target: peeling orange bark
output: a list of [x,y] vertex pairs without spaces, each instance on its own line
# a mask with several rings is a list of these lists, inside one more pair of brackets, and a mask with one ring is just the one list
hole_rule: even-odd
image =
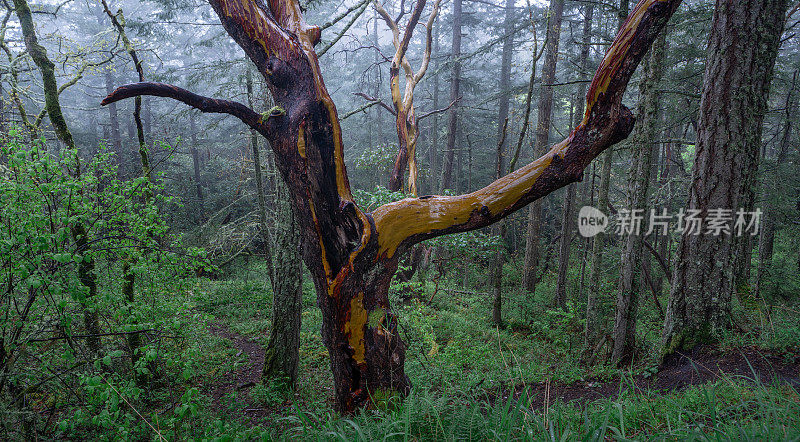
[[[372,393],[391,391],[407,394],[411,385],[403,370],[406,348],[398,333],[397,319],[388,301],[389,284],[404,250],[416,243],[432,237],[484,227],[514,212],[532,201],[581,178],[584,169],[598,154],[629,135],[634,121],[631,112],[621,104],[622,94],[640,61],[681,0],[641,0],[611,46],[589,88],[585,118],[566,140],[554,146],[546,155],[475,192],[459,196],[421,196],[385,205],[366,214],[353,202],[343,156],[342,138],[336,108],[326,89],[313,46],[320,40],[319,28],[305,24],[297,0],[209,0],[227,32],[240,45],[265,78],[276,103],[286,111],[284,115],[272,115],[265,120],[258,113],[239,103],[200,96],[174,86],[155,83],[139,83],[120,87],[103,100],[103,105],[142,94],[173,98],[205,112],[231,113],[268,139],[276,157],[276,165],[289,189],[292,206],[302,234],[302,257],[314,280],[318,304],[323,313],[322,339],[328,350],[334,379],[337,408],[346,413],[369,403]],[[401,123],[414,119],[412,86],[399,98],[399,67],[404,69],[407,79],[420,80],[427,62],[414,74],[401,50],[392,84],[399,114],[406,114]],[[412,181],[416,176],[412,142],[408,154]],[[399,124],[415,140],[417,128]],[[403,43],[394,27],[393,31],[402,49]]]

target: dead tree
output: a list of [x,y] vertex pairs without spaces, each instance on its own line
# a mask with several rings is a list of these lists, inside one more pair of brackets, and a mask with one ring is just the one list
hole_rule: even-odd
[[[440,0],[435,0],[432,10],[425,25],[426,32],[425,43],[425,49],[419,68],[415,73],[406,55],[407,49],[415,28],[426,5],[426,0],[418,0],[412,12],[402,36],[396,20],[392,18],[384,8],[376,1],[375,9],[392,31],[395,54],[391,62],[389,79],[399,144],[398,154],[389,181],[389,190],[396,191],[402,190],[405,171],[407,166],[409,171],[408,194],[417,196],[417,181],[416,146],[419,134],[418,123],[413,101],[415,87],[424,76],[430,61],[432,44],[432,33],[433,25],[439,10]],[[400,70],[401,66],[405,75],[405,87],[402,95],[400,87]]]

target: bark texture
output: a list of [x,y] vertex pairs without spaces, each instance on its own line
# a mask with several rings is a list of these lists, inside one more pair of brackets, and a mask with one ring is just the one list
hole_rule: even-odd
[[[713,209],[736,209],[742,206],[752,185],[760,151],[763,116],[766,112],[768,92],[784,22],[786,0],[751,0],[735,2],[718,0],[712,23],[701,103],[695,159],[687,209],[698,209],[704,217]],[[717,332],[730,326],[730,308],[734,285],[734,270],[737,248],[736,234],[711,235],[703,233],[698,235],[683,234],[677,251],[669,303],[662,337],[664,355],[718,338]]]
[[[629,172],[628,195],[628,210],[632,221],[637,215],[646,220],[647,214],[653,147],[658,136],[659,111],[661,106],[658,88],[663,74],[663,67],[665,38],[663,33],[653,45],[644,65],[645,75],[640,84],[640,96],[639,117],[631,139],[634,156]],[[646,231],[632,232],[625,236],[621,260],[621,268],[615,314],[615,323],[612,337],[613,341],[612,362],[619,364],[630,363],[634,357],[637,313],[640,293],[646,288],[642,277],[644,260],[650,260],[643,253],[643,236]],[[654,232],[658,235],[667,232]]]
[[273,321],[265,354],[264,379],[283,380],[293,389],[298,383],[299,353],[302,307],[302,280],[303,270],[298,247],[300,240],[299,232],[290,205],[284,202],[287,192],[285,186],[280,182],[277,186],[279,194],[276,200],[276,210],[278,214],[273,251],[275,264],[271,271],[271,278],[273,294]]

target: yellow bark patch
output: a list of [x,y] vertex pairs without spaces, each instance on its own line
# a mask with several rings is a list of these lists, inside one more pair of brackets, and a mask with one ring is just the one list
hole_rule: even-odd
[[350,316],[344,327],[344,332],[348,338],[348,342],[353,351],[353,358],[357,364],[361,364],[365,362],[364,328],[367,323],[369,318],[369,314],[363,305],[364,292],[359,292],[359,294],[351,299],[350,306]]
[[306,152],[305,150],[306,146],[305,139],[304,126],[302,123],[299,128],[297,145],[298,149],[298,153],[304,160],[306,157]]
[[381,206],[372,213],[379,236],[379,256],[384,255],[388,258],[392,257],[401,243],[406,239],[416,234],[425,234],[466,223],[475,211],[488,210],[491,215],[496,215],[521,199],[532,187],[556,155],[563,157],[569,145],[570,137],[555,146],[544,156],[517,170],[495,181],[486,187],[472,193],[458,196],[434,196],[423,199],[409,198]]

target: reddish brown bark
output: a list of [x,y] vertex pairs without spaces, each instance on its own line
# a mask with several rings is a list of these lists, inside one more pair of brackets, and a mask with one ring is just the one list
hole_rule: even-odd
[[104,100],[105,104],[136,95],[154,95],[172,97],[206,112],[220,112],[234,115],[269,139],[279,171],[289,188],[293,208],[303,240],[302,257],[313,278],[323,316],[322,337],[330,355],[338,408],[346,412],[369,402],[371,397],[408,392],[410,384],[403,370],[405,346],[398,334],[397,320],[388,302],[388,286],[402,252],[420,241],[449,233],[462,232],[489,225],[562,186],[581,179],[582,171],[594,157],[629,134],[633,125],[633,114],[621,104],[622,95],[637,65],[681,0],[641,0],[598,70],[587,97],[587,110],[581,125],[543,157],[473,193],[459,196],[428,196],[409,198],[380,207],[372,213],[364,213],[353,201],[343,159],[343,149],[337,111],[325,88],[313,47],[321,38],[318,28],[305,25],[298,5],[290,0],[271,0],[268,5],[258,0],[210,0],[227,31],[245,51],[264,76],[277,104],[286,111],[264,117],[239,103],[202,97],[176,87],[151,83],[123,86]]

